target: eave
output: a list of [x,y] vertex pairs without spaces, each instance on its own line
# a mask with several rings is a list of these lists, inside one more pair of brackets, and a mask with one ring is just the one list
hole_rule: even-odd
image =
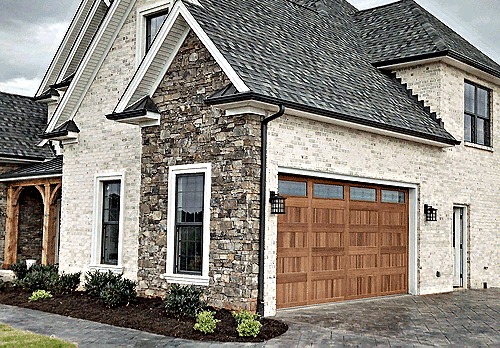
[[253,107],[257,110],[253,113],[262,114],[268,110],[276,111],[276,105],[284,105],[287,110],[286,114],[333,124],[383,135],[395,138],[403,139],[438,147],[448,147],[458,145],[462,142],[453,139],[449,139],[404,128],[368,120],[349,115],[342,114],[305,105],[262,95],[252,92],[245,92],[232,95],[206,99],[205,102],[208,105],[214,105],[230,113],[234,113],[232,110],[238,109],[243,112],[248,111]]
[[142,127],[152,126],[156,126],[160,124],[160,114],[155,112],[147,111],[149,110],[137,110],[127,111],[119,113],[114,113],[106,115],[106,118],[113,121],[127,124],[136,125]]

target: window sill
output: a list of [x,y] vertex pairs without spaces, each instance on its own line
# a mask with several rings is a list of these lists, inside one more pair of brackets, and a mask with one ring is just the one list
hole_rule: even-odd
[[115,274],[123,274],[123,267],[111,265],[107,265],[101,264],[99,265],[90,265],[89,268],[92,271],[106,272],[110,271]]
[[486,146],[473,143],[464,141],[465,142],[463,142],[465,146],[474,148],[486,151],[493,152],[494,152],[493,147],[489,146]]
[[175,283],[183,285],[193,285],[208,286],[209,284],[209,277],[180,274],[165,274],[160,277],[166,280],[170,283]]

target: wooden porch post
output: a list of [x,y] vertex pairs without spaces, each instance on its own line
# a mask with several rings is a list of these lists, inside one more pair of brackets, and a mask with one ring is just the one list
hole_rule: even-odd
[[6,215],[7,213],[6,226],[5,243],[4,260],[3,267],[8,270],[12,264],[16,263],[17,255],[18,224],[19,207],[18,202],[19,193],[20,189],[14,190],[13,186],[8,186],[7,204],[7,208]]
[[54,264],[55,258],[55,226],[56,220],[55,211],[55,200],[57,192],[61,186],[61,184],[56,184],[52,190],[50,183],[46,183],[43,188],[40,186],[36,186],[42,195],[44,208],[43,223],[42,257],[42,264],[46,265],[49,264]]

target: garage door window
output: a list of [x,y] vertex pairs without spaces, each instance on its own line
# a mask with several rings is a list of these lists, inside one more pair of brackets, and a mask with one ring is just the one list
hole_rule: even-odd
[[340,185],[338,185],[318,184],[314,183],[313,188],[313,194],[315,198],[322,198],[339,199],[343,199],[344,197],[344,187]]
[[381,190],[381,199],[383,203],[405,203],[405,193],[400,191],[385,190]]
[[350,198],[351,200],[364,201],[371,201],[375,202],[376,200],[376,189],[370,188],[355,187],[351,187],[350,190]]
[[279,180],[278,185],[278,190],[279,194],[283,195],[296,196],[307,196],[307,184],[306,182],[302,182],[283,180]]

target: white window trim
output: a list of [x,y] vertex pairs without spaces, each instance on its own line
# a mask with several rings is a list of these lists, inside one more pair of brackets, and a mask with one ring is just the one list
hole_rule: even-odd
[[[113,173],[100,173],[95,175],[94,184],[93,220],[92,239],[91,264],[89,268],[94,270],[107,271],[109,270],[115,273],[123,273],[122,259],[123,251],[123,230],[124,216],[125,176],[124,172],[115,172]],[[102,222],[103,188],[103,181],[120,180],[120,205],[118,249],[118,265],[113,265],[101,264]]]
[[[169,167],[168,182],[168,206],[167,229],[167,248],[166,273],[162,278],[166,279],[168,282],[182,284],[202,285],[209,286],[209,259],[210,237],[210,210],[211,188],[211,163],[202,163],[196,164],[173,166]],[[205,178],[204,187],[204,196],[203,227],[202,266],[202,276],[195,275],[174,274],[175,240],[175,208],[176,176],[184,174],[198,174],[203,173]]]
[[146,43],[146,31],[147,17],[166,10],[170,11],[171,4],[168,2],[166,3],[156,4],[143,7],[137,9],[137,17],[136,24],[137,22],[136,33],[136,52],[135,67],[137,68],[140,64],[145,55],[146,51],[145,49]]

